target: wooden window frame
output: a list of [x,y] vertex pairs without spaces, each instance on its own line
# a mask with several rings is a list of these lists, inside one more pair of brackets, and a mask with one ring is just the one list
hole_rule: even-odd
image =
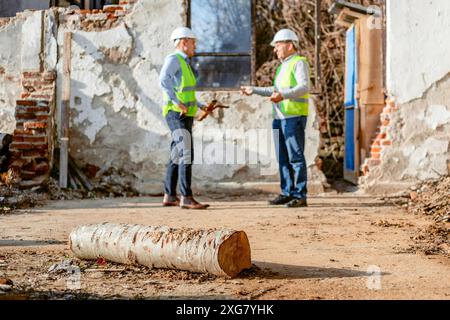
[[[194,56],[201,57],[250,57],[250,84],[255,86],[256,74],[256,56],[255,43],[256,43],[255,32],[256,26],[255,28],[256,10],[255,12],[256,4],[256,0],[247,0],[250,1],[251,29],[251,48],[250,52],[237,53],[215,52],[202,52],[198,53],[196,52]],[[240,88],[230,87],[223,87],[219,88],[213,87],[197,87],[198,91],[236,91]],[[190,28],[191,26],[191,0],[186,0],[186,7],[185,18],[186,26]]]

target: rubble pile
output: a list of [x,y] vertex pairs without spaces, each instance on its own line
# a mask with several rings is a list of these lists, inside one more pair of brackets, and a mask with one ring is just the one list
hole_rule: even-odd
[[450,176],[445,176],[436,181],[427,181],[418,186],[412,187],[409,195],[410,199],[408,203],[408,213],[426,215],[433,219],[434,223],[423,229],[419,230],[418,234],[412,238],[414,242],[410,249],[417,252],[421,252],[427,254],[439,254],[450,257]]

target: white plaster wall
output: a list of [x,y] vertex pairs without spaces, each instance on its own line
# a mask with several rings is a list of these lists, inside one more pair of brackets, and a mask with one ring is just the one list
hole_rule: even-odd
[[22,29],[23,19],[14,19],[11,23],[0,28],[0,68],[5,71],[0,76],[0,133],[13,133],[15,126],[15,119],[14,115],[15,111],[15,100],[19,97],[21,90],[21,85],[20,81],[21,77],[21,60],[20,56],[21,48],[21,41],[20,43]]
[[40,72],[40,56],[42,44],[42,29],[43,23],[44,11],[36,11],[31,14],[22,25],[22,31],[21,42],[22,52],[21,56],[22,60],[21,64],[23,72]]
[[387,0],[387,88],[389,93],[396,97],[398,103],[405,103],[422,96],[425,91],[437,81],[449,74],[450,70],[450,43],[449,39],[450,27],[450,0]]
[[400,190],[406,186],[425,180],[438,178],[450,174],[450,44],[449,40],[450,24],[450,1],[444,0],[415,1],[397,0],[387,0],[387,88],[399,110],[392,113],[386,136],[392,141],[392,146],[384,148],[381,157],[381,165],[373,168],[363,180],[367,190],[384,193],[388,190]]

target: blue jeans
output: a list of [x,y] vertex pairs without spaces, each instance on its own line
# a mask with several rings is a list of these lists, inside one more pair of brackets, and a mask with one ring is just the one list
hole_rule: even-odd
[[171,132],[172,138],[170,149],[170,160],[167,169],[165,180],[164,189],[165,193],[171,196],[176,196],[176,190],[179,178],[180,182],[180,191],[183,196],[192,196],[191,186],[193,157],[194,155],[192,133],[193,117],[188,117],[180,118],[180,112],[169,111],[165,118]]
[[274,119],[272,125],[276,151],[279,168],[281,192],[282,195],[302,199],[306,199],[307,193],[307,167],[304,155],[305,135],[305,131],[307,120],[306,116],[284,119]]

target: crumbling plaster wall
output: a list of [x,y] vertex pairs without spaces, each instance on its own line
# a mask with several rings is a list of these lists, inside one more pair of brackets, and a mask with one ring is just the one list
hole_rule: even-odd
[[[174,48],[168,39],[172,30],[183,24],[184,9],[181,0],[161,1],[144,1],[140,0],[122,20],[111,29],[97,30],[80,30],[73,21],[77,16],[59,16],[60,26],[58,32],[58,45],[61,57],[57,66],[58,74],[57,97],[58,105],[61,98],[64,31],[73,31],[71,77],[71,125],[70,152],[78,163],[96,165],[104,170],[111,166],[119,169],[126,175],[132,175],[135,188],[142,193],[161,193],[165,170],[169,155],[170,133],[161,112],[162,94],[159,84],[159,73],[165,58]],[[232,108],[223,111],[216,111],[215,116],[194,124],[195,157],[193,171],[193,182],[195,186],[215,185],[224,182],[278,181],[278,174],[273,145],[265,143],[271,136],[271,106],[267,98],[255,97],[241,97],[238,91],[228,92],[204,92],[198,95],[205,102],[214,97]],[[314,167],[319,143],[319,133],[314,106],[311,102],[307,133],[306,154],[309,170],[311,190],[323,191],[324,175]],[[220,151],[236,146],[247,153],[247,160],[239,163],[223,164],[226,155]],[[259,134],[260,148],[253,143],[245,145],[241,138],[246,135]],[[230,130],[235,130],[235,136],[229,135]]]
[[22,25],[24,21],[24,18],[14,18],[13,20],[0,27],[0,132],[12,134],[15,128],[16,123],[14,115],[15,113],[15,101],[20,96],[21,88],[21,58],[19,53],[21,52],[21,41]]
[[406,186],[421,180],[437,178],[450,173],[450,58],[450,44],[447,39],[450,28],[450,2],[446,0],[417,1],[413,3],[406,0],[392,0],[387,2],[387,92],[395,101],[398,111],[392,113],[388,129],[388,137],[392,142],[392,146],[383,149],[380,166],[374,170],[365,178],[370,190],[381,190],[385,186],[392,190],[395,185]]

